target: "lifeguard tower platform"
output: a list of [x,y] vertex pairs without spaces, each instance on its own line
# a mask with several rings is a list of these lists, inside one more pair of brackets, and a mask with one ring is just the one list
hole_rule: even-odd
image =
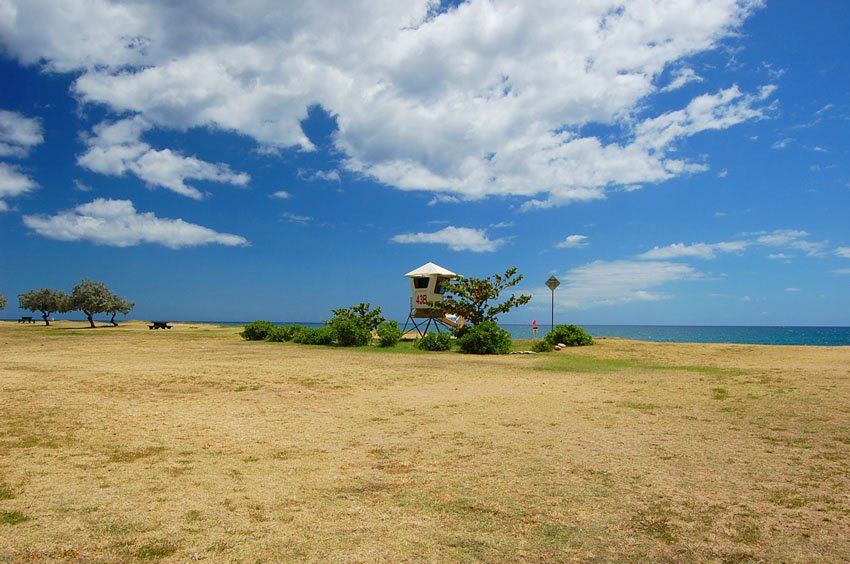
[[462,327],[465,320],[461,317],[448,317],[431,307],[430,303],[439,302],[452,297],[445,298],[442,283],[459,275],[435,264],[430,262],[404,275],[410,279],[411,289],[411,298],[410,313],[402,331],[406,332],[408,324],[412,324],[421,337],[432,327],[439,333],[441,327],[449,330]]

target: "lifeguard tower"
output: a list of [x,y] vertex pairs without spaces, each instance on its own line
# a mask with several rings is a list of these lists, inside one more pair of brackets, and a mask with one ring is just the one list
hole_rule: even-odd
[[441,325],[445,329],[459,328],[464,325],[463,317],[447,316],[431,307],[431,302],[440,302],[451,297],[445,298],[442,282],[455,278],[457,274],[430,262],[404,275],[410,279],[411,289],[411,298],[410,313],[403,329],[405,333],[408,323],[411,323],[421,336],[428,332],[432,325],[439,334]]

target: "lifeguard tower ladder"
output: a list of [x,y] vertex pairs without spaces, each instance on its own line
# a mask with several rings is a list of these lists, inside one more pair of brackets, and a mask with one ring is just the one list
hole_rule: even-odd
[[410,312],[402,330],[404,334],[409,323],[413,326],[421,337],[433,326],[439,334],[441,326],[447,330],[463,327],[465,320],[461,317],[448,317],[431,307],[430,303],[452,298],[445,298],[442,282],[455,278],[457,274],[430,262],[404,275],[410,279],[412,293],[411,298]]

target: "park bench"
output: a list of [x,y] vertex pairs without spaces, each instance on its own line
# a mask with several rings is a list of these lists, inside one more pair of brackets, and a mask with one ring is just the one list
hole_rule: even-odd
[[161,329],[170,329],[173,327],[167,323],[169,322],[157,321],[152,321],[150,326],[149,327],[150,330]]
[[18,323],[35,323],[33,317],[26,316],[22,316],[19,320]]

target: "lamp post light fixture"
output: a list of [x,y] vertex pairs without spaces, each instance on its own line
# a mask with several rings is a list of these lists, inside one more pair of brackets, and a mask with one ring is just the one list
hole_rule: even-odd
[[556,288],[560,285],[560,281],[553,275],[546,281],[546,286],[550,289],[552,293],[551,320],[551,327],[554,331],[554,293]]

